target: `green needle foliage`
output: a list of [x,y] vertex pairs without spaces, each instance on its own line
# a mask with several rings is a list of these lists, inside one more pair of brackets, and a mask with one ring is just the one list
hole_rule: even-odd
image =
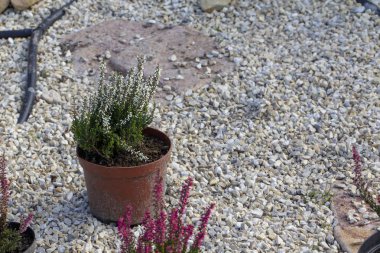
[[155,90],[158,84],[160,75],[160,70],[158,66],[152,76],[144,77],[143,72],[144,58],[139,58],[138,61],[137,69],[132,68],[126,76],[115,72],[106,80],[105,75],[105,67],[103,63],[100,68],[100,75],[97,92],[88,98],[84,99],[82,106],[75,114],[71,130],[77,143],[80,148],[90,154],[97,154],[108,161],[112,161],[118,154],[127,152],[138,161],[147,161],[148,159],[143,153],[138,150],[143,140],[143,130],[152,122],[155,109],[155,105],[151,106],[150,102],[154,97]]
[[5,252],[3,253],[12,252],[17,252],[20,246],[21,242],[21,236],[18,230],[10,229],[11,228],[6,228],[1,232],[0,241],[0,252]]

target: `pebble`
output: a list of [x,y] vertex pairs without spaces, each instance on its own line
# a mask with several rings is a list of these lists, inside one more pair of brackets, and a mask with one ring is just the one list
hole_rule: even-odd
[[165,99],[169,101],[173,100],[174,96],[170,94],[170,95],[165,96]]
[[59,247],[58,245],[58,252],[60,253],[64,253],[65,251],[65,247],[60,245]]
[[283,240],[280,236],[277,236],[275,242],[275,244],[279,246],[283,246],[285,244]]
[[177,60],[177,56],[175,55],[171,55],[169,58],[170,63],[171,62],[175,62]]
[[105,53],[105,57],[106,59],[110,59],[111,58],[111,54],[110,51],[107,50]]
[[14,8],[19,11],[21,10],[25,10],[29,8],[34,4],[40,0],[10,0],[11,3],[13,7]]
[[253,210],[252,213],[255,218],[260,218],[262,217],[264,212],[262,212],[264,211],[258,208],[257,208]]
[[236,65],[239,66],[243,60],[243,59],[239,57],[235,57],[237,58],[233,58],[235,59],[233,60]]
[[366,8],[363,6],[357,6],[359,7],[355,7],[352,11],[354,13],[361,13],[365,12]]
[[59,93],[57,91],[53,90],[49,90],[49,91],[42,93],[42,97],[47,103],[51,104],[56,103],[60,103],[61,101],[61,97]]
[[200,0],[200,6],[202,9],[203,10],[207,12],[211,12],[215,10],[220,10],[224,7],[227,7],[230,2],[231,4],[231,0]]

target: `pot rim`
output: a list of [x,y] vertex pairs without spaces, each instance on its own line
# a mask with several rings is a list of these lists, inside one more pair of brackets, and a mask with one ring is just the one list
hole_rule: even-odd
[[[27,232],[32,234],[33,236],[34,241],[36,239],[35,237],[35,233],[33,229],[32,230],[31,226],[28,226],[24,233],[26,233]],[[10,225],[16,225],[20,226],[21,225],[20,222],[12,221],[7,221],[7,224]]]
[[109,170],[113,170],[126,169],[131,170],[136,169],[140,170],[143,168],[147,167],[151,167],[151,166],[162,162],[167,159],[170,155],[173,147],[171,139],[167,134],[163,132],[158,129],[150,127],[146,127],[143,131],[148,131],[152,133],[157,133],[155,134],[150,134],[158,137],[169,145],[169,148],[167,152],[160,159],[147,163],[135,166],[106,166],[94,163],[87,160],[81,157],[78,153],[78,147],[79,149],[78,145],[76,149],[76,154],[81,163],[82,162],[94,165],[98,168],[103,168]]

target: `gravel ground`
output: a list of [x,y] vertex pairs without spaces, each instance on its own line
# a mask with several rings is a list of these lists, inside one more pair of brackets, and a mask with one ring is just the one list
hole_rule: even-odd
[[[117,245],[115,225],[103,225],[89,214],[83,175],[75,156],[75,144],[69,129],[74,99],[79,99],[95,87],[86,76],[76,79],[69,55],[62,52],[58,42],[62,36],[102,21],[120,17],[130,20],[145,21],[153,19],[160,23],[171,24],[187,24],[215,38],[219,45],[218,51],[236,64],[234,71],[219,78],[203,89],[176,96],[167,107],[159,108],[154,125],[170,134],[175,142],[172,162],[168,171],[169,188],[167,200],[169,204],[176,203],[177,191],[184,179],[189,175],[196,179],[189,212],[196,220],[204,208],[213,200],[218,205],[209,227],[209,237],[205,243],[205,252],[339,252],[339,247],[332,234],[334,220],[329,201],[332,184],[336,178],[350,177],[350,148],[356,142],[374,177],[379,175],[380,121],[380,18],[371,12],[356,14],[351,10],[359,6],[352,0],[323,1],[293,0],[286,1],[268,0],[263,1],[239,0],[236,5],[218,13],[207,14],[201,11],[196,1],[169,0],[153,4],[152,1],[80,0],[68,9],[68,14],[51,28],[40,43],[37,101],[29,121],[22,125],[16,125],[26,78],[26,58],[28,41],[24,39],[0,40],[0,152],[4,152],[8,160],[13,192],[11,219],[28,210],[35,213],[34,230],[39,235],[37,252],[116,252]],[[34,27],[49,13],[49,9],[63,5],[63,0],[44,0],[33,9],[22,12],[7,11],[0,16],[0,29],[12,29]]]

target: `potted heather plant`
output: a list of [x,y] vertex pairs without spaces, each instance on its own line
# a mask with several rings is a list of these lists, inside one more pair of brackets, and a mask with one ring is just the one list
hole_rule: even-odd
[[[372,193],[368,190],[371,184],[366,183],[362,175],[362,170],[361,159],[360,155],[355,146],[352,149],[353,157],[355,165],[354,170],[354,183],[358,191],[360,196],[369,206],[372,210],[376,212],[380,218],[380,195],[377,196],[377,199],[374,198]],[[380,232],[378,231],[371,236],[366,240],[364,242],[357,253],[380,253]]]
[[155,104],[150,102],[154,99],[155,90],[158,84],[161,70],[157,67],[153,75],[145,77],[143,72],[144,58],[139,58],[137,69],[132,68],[126,76],[115,72],[106,79],[105,67],[103,63],[100,68],[100,74],[97,92],[89,98],[85,98],[81,108],[76,111],[71,129],[77,144],[77,155],[80,163],[83,168],[87,190],[90,209],[93,215],[104,222],[115,221],[123,214],[125,205],[131,205],[135,211],[131,223],[136,224],[141,222],[146,211],[152,209],[152,190],[154,186],[154,176],[157,171],[165,179],[166,167],[171,155],[171,142],[168,136],[159,130],[147,127],[152,121],[155,109]]
[[[147,253],[197,253],[201,252],[201,246],[207,233],[206,228],[215,204],[211,204],[201,217],[196,233],[194,233],[195,228],[194,225],[184,223],[190,190],[193,184],[193,180],[189,177],[182,186],[179,203],[178,207],[172,209],[169,215],[164,211],[163,190],[162,179],[157,175],[156,180],[156,184],[154,188],[155,210],[154,216],[148,211],[145,215],[142,225],[142,232],[137,239],[131,229],[132,221],[132,216],[134,211],[131,206],[127,206],[125,214],[118,220],[118,232],[122,242],[121,249],[121,253],[138,253],[142,252]],[[191,238],[194,241],[190,244]]]
[[0,252],[3,253],[20,253],[18,252],[30,253],[34,252],[36,248],[35,235],[33,231],[29,226],[34,215],[30,214],[25,218],[21,219],[20,223],[16,222],[7,222],[8,202],[10,197],[10,193],[9,189],[10,183],[7,178],[6,171],[6,165],[5,158],[1,156],[0,161],[0,190],[1,194],[0,203]]

